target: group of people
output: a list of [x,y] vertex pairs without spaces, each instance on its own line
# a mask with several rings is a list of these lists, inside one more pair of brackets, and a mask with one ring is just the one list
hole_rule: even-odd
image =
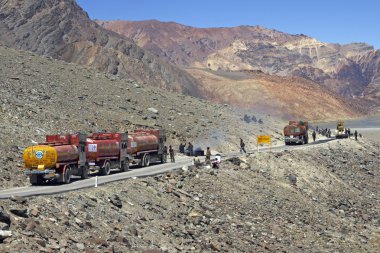
[[[188,141],[188,145],[186,149],[186,145],[181,142],[179,146],[179,153],[185,154],[189,156],[194,156],[193,160],[194,166],[198,166],[202,164],[198,156],[194,154],[194,147],[192,143]],[[205,164],[208,165],[212,166],[214,168],[219,168],[220,159],[220,155],[216,155],[215,159],[211,160],[211,152],[210,147],[207,147],[205,155]],[[175,161],[175,153],[173,148],[170,144],[168,149],[168,146],[164,146],[164,152],[165,160],[167,160],[167,157],[169,153],[170,158],[170,162],[174,163]],[[245,144],[242,138],[240,138],[240,153],[247,153],[246,149],[245,148]]]
[[184,144],[181,142],[179,146],[179,152],[185,154],[186,152],[189,156],[193,156],[194,154],[194,148],[192,143],[190,142],[188,142],[188,145],[186,149],[186,144]]
[[[315,130],[314,130],[312,134],[313,139],[314,143],[316,139],[316,133],[317,133],[326,137],[331,138],[331,130],[327,128],[324,129],[318,128],[318,125]],[[349,128],[345,128],[344,131],[344,132],[350,139],[351,133],[351,129]],[[355,130],[353,134],[355,140],[358,140],[358,136],[361,137],[363,136],[357,132],[359,131]]]
[[[211,152],[210,147],[207,147],[205,155],[205,164],[208,165],[212,166],[214,168],[219,168],[220,158],[216,157],[212,162],[211,157]],[[164,146],[164,151],[165,159],[167,159],[167,155],[169,154],[170,158],[170,162],[175,162],[175,155],[173,147],[169,144],[169,150],[167,146]],[[190,141],[188,144],[188,148],[186,149],[187,153],[191,156],[193,156],[194,152],[193,151],[193,146]],[[195,154],[193,161],[194,165],[198,167],[202,164],[198,156],[196,155]],[[179,152],[182,153],[186,153],[185,150],[185,145],[181,143],[179,146]]]
[[[317,133],[326,137],[331,138],[331,130],[327,128],[322,129],[317,126],[315,131],[314,130],[313,133],[314,134],[314,132],[316,132],[315,134]],[[313,137],[314,140],[314,135]]]
[[175,163],[175,159],[174,150],[170,144],[169,147],[169,151],[167,146],[164,146],[164,152],[165,160],[167,160],[167,156],[169,152],[170,160],[171,162]]

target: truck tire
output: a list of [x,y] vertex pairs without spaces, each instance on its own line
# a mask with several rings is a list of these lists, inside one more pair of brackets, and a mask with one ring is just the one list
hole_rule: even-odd
[[149,154],[145,154],[144,157],[144,167],[148,167],[150,164],[150,155]]
[[111,165],[109,161],[106,161],[103,166],[101,170],[101,175],[109,175],[111,170]]
[[125,162],[121,162],[120,169],[121,172],[125,172],[129,170],[129,161],[127,160],[123,161]]
[[33,185],[41,185],[43,181],[43,179],[42,175],[32,174],[34,175],[30,175],[29,180],[30,178],[30,183]]
[[69,184],[71,181],[71,168],[69,166],[65,169],[64,176],[64,182],[65,184]]
[[87,163],[86,165],[81,168],[81,177],[82,179],[86,179],[90,176],[88,176],[89,171],[89,167]]
[[167,161],[167,155],[163,154],[161,156],[161,163],[166,163]]

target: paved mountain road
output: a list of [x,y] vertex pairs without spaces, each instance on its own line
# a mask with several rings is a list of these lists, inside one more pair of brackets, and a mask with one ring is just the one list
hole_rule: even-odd
[[[95,186],[96,177],[91,177],[88,179],[83,180],[72,178],[72,183],[68,184],[48,184],[40,186],[32,186],[13,188],[0,191],[0,199],[6,199],[12,196],[21,196],[25,197],[29,196],[46,195],[58,194],[61,193]],[[176,163],[169,163],[153,165],[148,167],[140,168],[132,168],[128,171],[123,173],[113,173],[108,176],[103,176],[97,177],[98,181],[98,186],[111,182],[123,180],[130,178],[138,177],[151,176],[179,169],[185,166],[189,166],[193,163],[191,157],[181,156],[176,156]],[[323,139],[325,140],[320,140],[315,143],[311,143],[306,145],[282,146],[276,146],[271,148],[273,152],[288,150],[302,149],[309,148],[334,140],[335,139]],[[231,157],[240,156],[239,152],[236,153],[222,154],[222,161]],[[260,148],[260,152],[268,152],[270,151],[270,147]],[[257,150],[249,151],[249,153],[257,152]]]

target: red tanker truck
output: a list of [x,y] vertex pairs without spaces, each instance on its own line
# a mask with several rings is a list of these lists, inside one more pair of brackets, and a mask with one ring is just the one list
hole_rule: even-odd
[[306,121],[289,121],[289,123],[286,127],[285,125],[284,129],[285,145],[294,144],[307,144],[308,142],[308,122]]
[[164,153],[164,147],[166,139],[165,134],[163,130],[156,129],[152,130],[145,129],[147,130],[136,130],[128,135],[128,146],[127,151],[129,159],[131,164],[137,164],[142,167],[149,166],[151,162],[159,162],[163,163],[166,162],[166,156]]
[[130,164],[137,164],[141,166],[149,166],[151,162],[166,162],[166,156],[164,153],[164,144],[166,140],[164,130],[136,130],[129,135],[128,133],[95,133],[89,136],[83,133],[62,135],[46,135],[46,142],[35,146],[31,146],[25,149],[23,155],[25,168],[24,173],[30,177],[31,184],[36,185],[48,180],[55,180],[61,183],[70,183],[71,174],[83,178],[88,178],[89,171],[98,171],[100,175],[109,175],[111,170],[116,168],[123,172],[128,170]]
[[95,133],[87,138],[86,147],[86,157],[91,171],[98,170],[100,175],[109,175],[112,168],[113,169],[120,169],[121,172],[124,172],[128,170],[129,166],[127,155],[127,149],[128,133]]

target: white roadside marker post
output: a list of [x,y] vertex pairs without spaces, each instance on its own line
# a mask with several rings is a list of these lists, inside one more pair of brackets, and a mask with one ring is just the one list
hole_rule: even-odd
[[98,176],[96,176],[95,179],[95,188],[98,187]]

